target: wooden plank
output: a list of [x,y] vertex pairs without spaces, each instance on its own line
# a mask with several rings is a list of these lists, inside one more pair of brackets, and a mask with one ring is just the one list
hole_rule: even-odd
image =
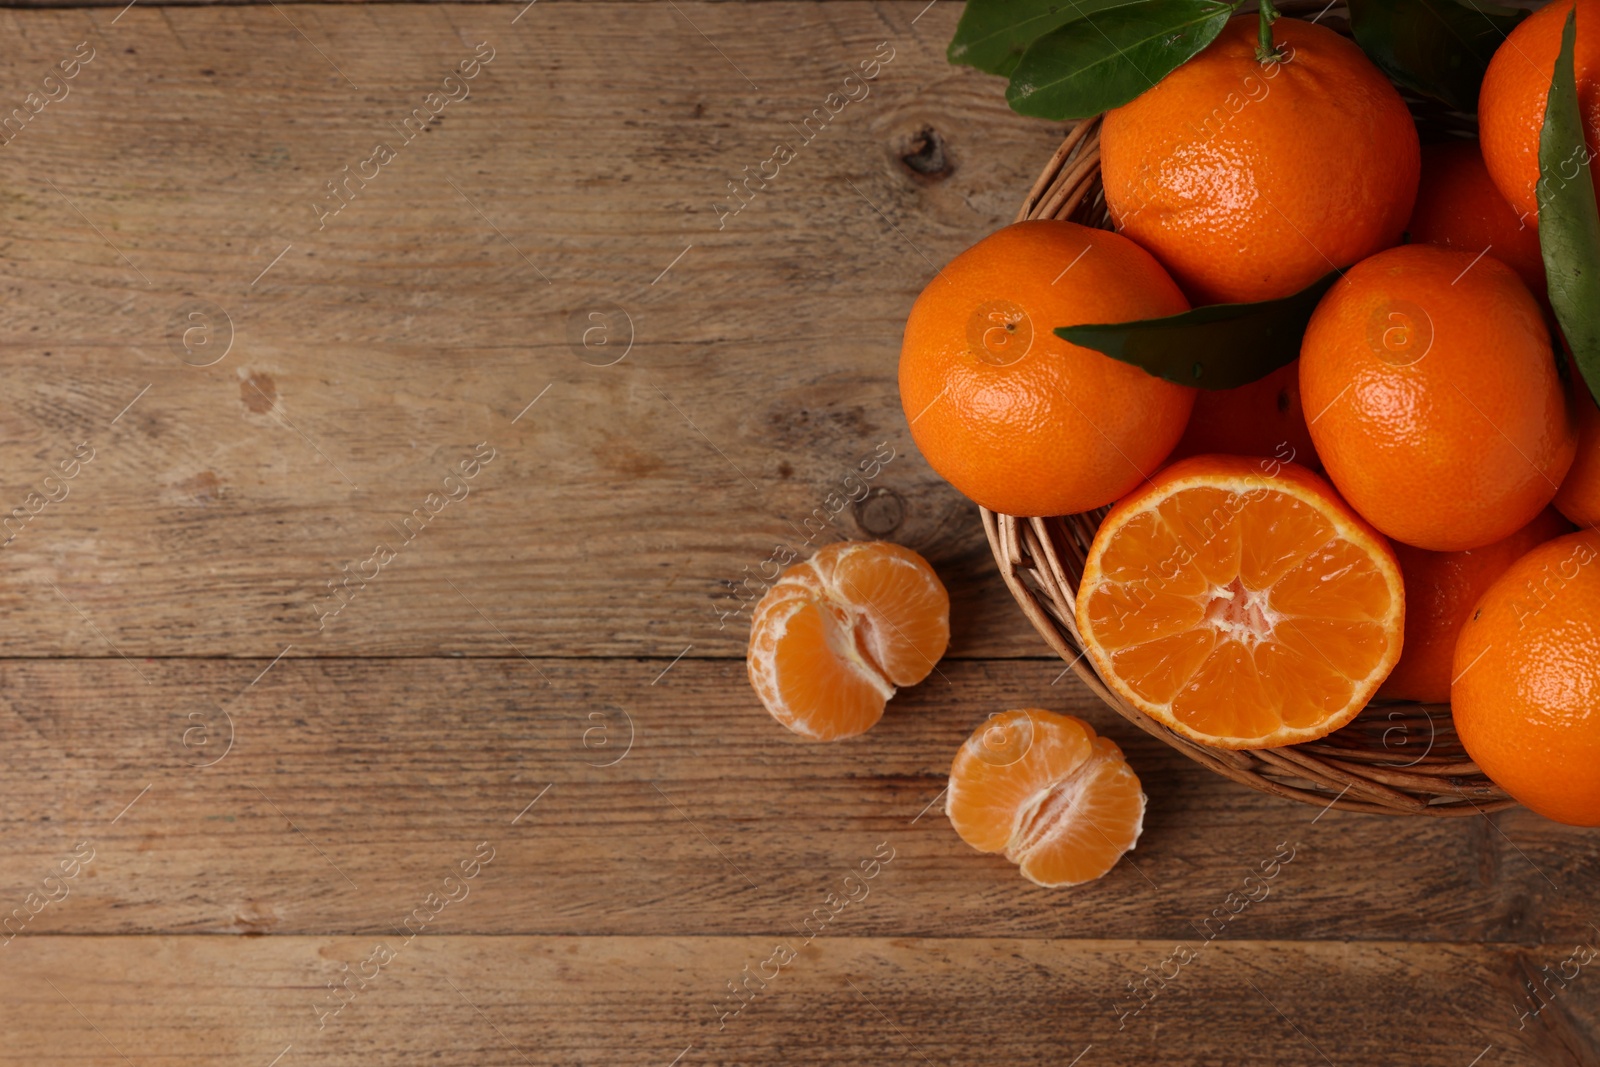
[[[0,664],[0,701],[11,741],[0,756],[0,917],[21,906],[83,841],[95,854],[60,902],[36,907],[25,933],[234,932],[384,934],[400,924],[428,888],[481,840],[498,850],[493,877],[507,889],[475,897],[451,932],[608,935],[751,934],[794,929],[881,846],[897,856],[865,904],[839,917],[840,932],[877,936],[1103,937],[1560,941],[1586,935],[1600,899],[1600,848],[1593,834],[1515,811],[1483,819],[1411,820],[1318,810],[1253,793],[1201,769],[1119,720],[1045,661],[945,663],[928,683],[897,696],[883,722],[859,741],[820,746],[791,737],[759,709],[736,661],[683,659],[664,673],[662,661],[284,660],[251,685],[267,663],[139,661],[147,686],[121,661],[12,661]],[[1105,880],[1068,892],[1030,886],[1004,859],[973,852],[950,831],[938,801],[955,747],[992,711],[1041,705],[1082,715],[1124,746],[1152,801],[1139,848]],[[1292,852],[1262,893],[1261,867]]]
[[[577,1064],[922,1063],[1184,1065],[1402,1063],[1424,1067],[1487,1064],[1587,1065],[1600,1056],[1594,1029],[1600,986],[1582,969],[1533,1016],[1522,991],[1523,975],[1566,960],[1571,945],[1531,951],[1496,945],[1243,943],[1204,950],[1153,992],[1139,1015],[1121,1014],[1128,984],[1170,956],[1170,941],[1070,942],[1028,939],[819,937],[809,945],[789,945],[775,932],[766,937],[578,938],[420,936],[416,938],[41,937],[11,947],[0,981],[11,1024],[5,1026],[8,1056],[35,1065],[343,1064],[440,1060],[488,1065]],[[344,980],[346,966],[372,980],[351,979],[338,1015],[327,985]],[[756,995],[735,1002],[728,984],[743,983]],[[484,897],[515,890],[503,883],[485,885]]]
[[[781,543],[803,553],[833,537],[889,536],[925,552],[955,591],[958,655],[1037,655],[1043,650],[997,582],[974,510],[930,472],[911,444],[894,383],[901,322],[934,267],[1007,218],[1062,131],[1009,113],[994,79],[949,67],[942,54],[958,8],[911,2],[536,6],[355,6],[242,7],[0,12],[2,115],[86,41],[94,57],[0,149],[7,233],[1,248],[0,516],[23,507],[5,536],[1,651],[13,655],[164,655],[463,654],[608,655],[739,655],[764,563]],[[755,172],[812,115],[811,141],[731,219],[729,184]],[[327,184],[361,168],[381,142],[395,153],[332,214]],[[461,96],[408,143],[401,122],[435,90]],[[444,481],[483,441],[495,457],[470,484]],[[487,47],[471,81],[442,79]],[[884,56],[871,83],[843,79]],[[330,581],[356,593],[339,614]]]

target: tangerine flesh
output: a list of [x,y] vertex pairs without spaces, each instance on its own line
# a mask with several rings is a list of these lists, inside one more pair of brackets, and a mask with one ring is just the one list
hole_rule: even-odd
[[764,595],[753,613],[747,656],[748,677],[765,707],[779,723],[799,735],[816,740],[834,740],[861,735],[879,720],[898,687],[917,684],[932,672],[949,644],[949,596],[930,565],[913,550],[886,542],[837,542],[820,548],[812,558],[789,567]]
[[1146,800],[1139,781],[1116,744],[1079,719],[1036,708],[999,713],[977,728],[953,760],[946,801],[946,813],[961,839],[981,851],[1003,853],[1029,880],[1046,887],[1078,885],[1104,876],[1136,843],[1142,829]]
[[1276,747],[1321,738],[1355,718],[1398,659],[1403,640],[1404,594],[1401,573],[1387,541],[1348,507],[1321,477],[1296,465],[1229,456],[1198,456],[1178,462],[1112,508],[1091,543],[1077,595],[1076,618],[1087,651],[1101,678],[1126,701],[1191,741],[1233,749]]

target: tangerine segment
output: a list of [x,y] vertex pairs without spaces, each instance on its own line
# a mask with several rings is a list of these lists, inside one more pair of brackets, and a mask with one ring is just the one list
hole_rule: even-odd
[[860,735],[877,722],[897,687],[918,683],[929,674],[948,646],[949,596],[931,567],[914,551],[884,542],[840,542],[823,547],[811,559],[788,568],[760,600],[753,614],[747,661],[749,678],[764,706],[786,729],[815,740],[833,740]]
[[801,592],[774,600],[771,607],[765,597],[754,618],[748,663],[751,682],[770,714],[791,731],[820,740],[832,740],[861,734],[877,722],[894,690],[858,653],[847,619],[827,601]]
[[1399,566],[1387,542],[1344,503],[1324,480],[1301,467],[1236,457],[1199,456],[1174,464],[1114,507],[1100,526],[1086,560],[1075,613],[1086,648],[1102,678],[1128,702],[1193,741],[1224,748],[1260,748],[1299,743],[1324,736],[1353,719],[1399,659],[1404,623],[1404,592]]
[[949,638],[949,596],[929,565],[914,551],[885,541],[868,546],[845,542],[823,547],[811,561],[834,597],[854,612],[867,653],[894,686],[914,685],[925,679],[944,652]]
[[979,851],[1004,853],[1030,881],[1049,887],[1081,884],[1103,876],[1134,846],[1141,832],[1146,800],[1137,778],[1114,742],[1096,735],[1092,727],[1081,720],[1040,709],[1001,712],[977,728],[953,760],[945,812],[961,838]]

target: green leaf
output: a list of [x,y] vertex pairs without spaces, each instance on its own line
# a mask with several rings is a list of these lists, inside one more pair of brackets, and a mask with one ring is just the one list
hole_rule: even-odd
[[1528,13],[1476,0],[1348,0],[1353,36],[1366,54],[1398,84],[1441,101],[1461,112],[1476,112],[1480,84],[1489,61],[1510,32]]
[[1551,305],[1579,370],[1592,395],[1600,402],[1600,210],[1597,205],[1582,117],[1578,103],[1573,59],[1576,8],[1568,14],[1549,92],[1540,141],[1541,179],[1537,186],[1539,237],[1546,271]]
[[1024,53],[1011,78],[1006,95],[1012,108],[1022,114],[1054,120],[1084,119],[1131,101],[1215,39],[1233,13],[1233,5],[1215,0],[1146,0],[1137,4],[1112,8],[1100,15],[1074,20],[1036,39]]
[[949,62],[971,66],[989,73],[1010,77],[1027,46],[1039,37],[1069,22],[1116,7],[1126,6],[1143,0],[968,0],[947,53]]
[[1335,270],[1300,292],[1284,298],[1253,303],[1210,305],[1169,317],[1125,323],[1082,325],[1056,328],[1054,332],[1072,344],[1089,348],[1143,369],[1150,374],[1175,383],[1209,389],[1229,389],[1258,380],[1297,358],[1305,328],[1318,302],[1341,275]]

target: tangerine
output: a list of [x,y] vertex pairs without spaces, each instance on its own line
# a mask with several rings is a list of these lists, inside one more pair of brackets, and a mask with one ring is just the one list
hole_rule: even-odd
[[962,840],[980,851],[1004,853],[1029,880],[1046,887],[1078,885],[1105,875],[1136,842],[1141,833],[1146,800],[1139,781],[1116,744],[1079,719],[1039,708],[1001,712],[979,726],[962,746],[952,763],[945,812]]
[[996,512],[1027,517],[1083,512],[1110,503],[1152,473],[1181,436],[1196,390],[1159,379],[1138,368],[1065,341],[1053,332],[1056,327],[1162,317],[1188,309],[1178,288],[1149,254],[1119,234],[1062,221],[1035,220],[1007,226],[965,251],[938,273],[918,298],[907,321],[899,366],[900,396],[913,438],[933,469],[969,498]]
[[[1532,224],[1538,219],[1537,187],[1540,180],[1539,150],[1546,106],[1567,14],[1574,10],[1574,0],[1557,0],[1532,13],[1513,30],[1495,52],[1485,72],[1479,95],[1479,132],[1485,164],[1499,190],[1520,218]],[[1578,0],[1573,59],[1578,99],[1587,145],[1572,148],[1591,159],[1600,140],[1600,0]]]
[[1321,477],[1297,465],[1226,456],[1197,456],[1174,464],[1111,509],[1092,541],[1077,594],[1076,619],[1086,650],[1102,679],[1126,701],[1190,740],[1222,748],[1266,748],[1317,739],[1354,719],[1396,662],[1402,646],[1404,594],[1400,571],[1388,543],[1346,505]]
[[1486,168],[1478,143],[1460,140],[1424,146],[1418,196],[1407,230],[1412,242],[1440,245],[1475,254],[1489,252],[1514,270],[1536,296],[1542,299],[1548,288],[1535,220],[1523,221],[1503,196]]
[[1285,462],[1299,462],[1312,468],[1319,465],[1304,414],[1298,379],[1298,361],[1294,361],[1253,382],[1227,390],[1199,390],[1185,433],[1169,457],[1174,460],[1200,454],[1217,453],[1276,459]]
[[1600,826],[1600,581],[1600,534],[1586,529],[1548,542],[1521,557],[1486,591],[1462,629],[1453,660],[1452,712],[1457,732],[1469,756],[1496,783],[1530,809],[1555,821],[1582,826]]
[[1580,527],[1600,527],[1600,409],[1580,376],[1575,373],[1573,387],[1578,415],[1579,433],[1576,457],[1553,501],[1555,507],[1569,520]]
[[837,542],[820,548],[814,556],[785,570],[763,596],[753,613],[747,660],[749,678],[764,706],[781,724],[799,735],[818,740],[833,740],[860,735],[877,722],[897,688],[920,683],[932,670],[947,648],[949,635],[949,596],[930,565],[914,551],[888,542]]
[[1453,657],[1460,630],[1481,597],[1495,580],[1528,551],[1572,529],[1557,511],[1547,508],[1526,526],[1506,539],[1477,549],[1445,553],[1430,552],[1399,543],[1393,545],[1403,576],[1406,595],[1406,618],[1402,656],[1377,693],[1379,697],[1430,703],[1449,702]]
[[1233,18],[1214,42],[1131,102],[1105,114],[1099,145],[1106,201],[1118,229],[1152,252],[1195,303],[1255,302],[1294,294],[1336,268],[1346,267],[1399,241],[1418,189],[1419,145],[1414,122],[1397,90],[1355,45],[1331,30],[1301,20],[1282,19],[1274,33],[1285,60],[1263,64],[1257,60],[1257,15]]
[[1493,544],[1526,525],[1549,504],[1573,460],[1577,438],[1541,309],[1515,272],[1495,258],[1425,244],[1387,250],[1356,265],[1320,302],[1310,320],[1301,348],[1300,379],[1312,437],[1325,471],[1347,501],[1368,521],[1395,540],[1434,551],[1459,551]]

